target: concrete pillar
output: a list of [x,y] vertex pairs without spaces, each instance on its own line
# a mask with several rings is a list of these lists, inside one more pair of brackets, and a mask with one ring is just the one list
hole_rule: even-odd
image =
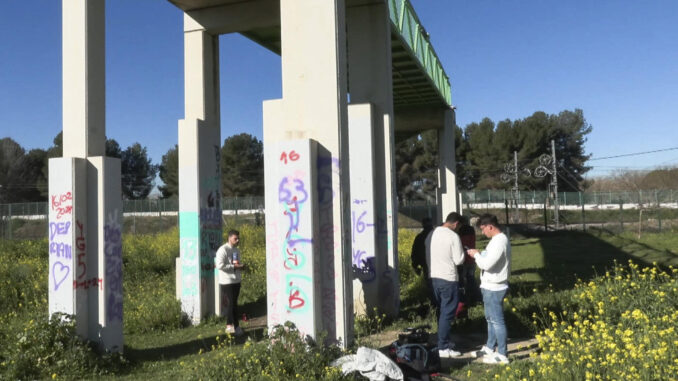
[[[280,0],[283,100],[264,102],[264,153],[269,154],[272,141],[300,140],[309,139],[317,142],[317,157],[315,165],[317,176],[316,186],[310,188],[311,192],[317,192],[317,203],[318,233],[314,235],[314,246],[317,250],[318,269],[322,269],[319,283],[322,325],[316,324],[319,328],[328,331],[328,341],[338,341],[347,346],[352,340],[353,318],[350,269],[350,204],[348,174],[348,143],[346,97],[345,6],[343,0],[320,1],[312,0]],[[279,192],[266,186],[267,200],[272,192]]]
[[198,324],[205,315],[215,312],[215,300],[219,300],[215,279],[214,257],[216,252],[222,241],[220,170],[220,141],[218,36],[211,35],[197,26],[189,16],[185,15],[184,53],[185,71],[185,119],[179,121],[179,199],[180,261],[177,261],[177,283],[181,291],[180,298],[183,312],[187,314],[193,323]]
[[49,159],[50,231],[50,272],[49,313],[62,312],[75,315],[77,334],[95,343],[102,349],[117,352],[123,351],[122,237],[121,233],[122,215],[120,159],[103,157],[105,150],[105,19],[104,15],[105,5],[103,0],[86,1],[63,1],[63,158]]
[[373,138],[374,117],[371,104],[353,104],[348,106],[349,126],[349,141],[351,185],[351,214],[353,297],[354,310],[357,315],[364,315],[371,312],[372,308],[378,307],[379,295],[377,264],[377,244],[374,184],[375,180]]
[[99,157],[88,157],[87,174],[87,195],[88,199],[87,218],[87,277],[81,280],[79,273],[78,287],[85,287],[89,292],[89,337],[91,341],[98,342],[100,347],[113,351],[123,351],[123,279],[122,256],[122,215],[121,162],[119,158]]
[[[372,147],[374,159],[375,229],[377,248],[376,264],[378,291],[378,304],[369,308],[376,307],[391,316],[397,316],[399,308],[399,290],[397,236],[397,205],[395,193],[394,160],[393,95],[392,87],[391,28],[387,4],[380,3],[351,7],[347,9],[347,23],[349,82],[351,104],[372,103],[374,115],[374,137]],[[355,140],[362,139],[356,136]]]
[[78,157],[101,156],[105,153],[105,0],[79,1],[62,1],[62,14],[63,104],[63,157]]
[[266,193],[267,299],[268,328],[290,321],[295,324],[303,335],[309,335],[315,338],[322,325],[321,318],[321,300],[322,272],[320,268],[320,257],[317,253],[318,249],[313,240],[318,226],[316,179],[316,143],[309,139],[285,141],[266,141],[265,178],[266,189],[271,191]]
[[455,142],[455,135],[454,130],[455,124],[455,113],[453,109],[449,109],[444,112],[443,128],[438,131],[439,159],[438,186],[437,192],[438,216],[439,222],[442,222],[449,213],[455,211],[460,211],[456,182]]
[[[76,333],[83,338],[88,336],[88,294],[85,287],[79,287],[77,282],[87,279],[87,253],[86,248],[87,228],[86,159],[72,157],[49,159],[49,275],[48,279],[49,301],[49,315],[58,312],[75,315]],[[98,287],[98,283],[93,286]]]

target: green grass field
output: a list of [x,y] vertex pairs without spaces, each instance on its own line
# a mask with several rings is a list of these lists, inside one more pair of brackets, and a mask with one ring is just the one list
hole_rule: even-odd
[[[269,347],[262,328],[265,324],[265,233],[262,227],[243,225],[239,228],[243,237],[243,261],[253,264],[254,270],[244,276],[241,302],[250,322],[244,324],[250,333],[248,340],[229,341],[223,332],[224,320],[213,318],[198,326],[188,327],[181,316],[179,303],[174,299],[174,259],[178,254],[178,235],[176,229],[153,235],[128,235],[124,237],[125,343],[124,358],[94,355],[88,347],[67,338],[67,328],[46,325],[47,271],[47,240],[0,241],[0,342],[8,344],[0,346],[0,379],[97,379],[101,378],[144,379],[342,379],[335,369],[325,367],[341,353],[322,347],[306,351],[295,350],[294,334],[285,336]],[[616,263],[626,266],[631,259],[642,268],[656,263],[659,270],[672,271],[678,264],[678,236],[673,232],[645,234],[639,239],[631,233],[615,235],[595,229],[586,233],[569,231],[553,233],[512,232],[513,257],[511,293],[505,306],[510,337],[529,337],[540,333],[549,319],[546,310],[557,314],[583,304],[573,302],[573,297],[582,283],[603,277]],[[399,249],[402,310],[399,319],[388,321],[378,315],[356,321],[357,343],[369,343],[370,334],[420,323],[435,324],[427,308],[425,287],[410,267],[409,252],[416,231],[402,229],[399,234]],[[485,326],[481,305],[470,309],[469,318],[454,322],[454,330],[484,332]],[[477,377],[495,374],[495,370],[473,364],[445,370],[460,378],[466,378],[469,371]],[[674,310],[678,304],[674,286],[669,304]],[[480,239],[478,247],[483,247],[487,241]]]

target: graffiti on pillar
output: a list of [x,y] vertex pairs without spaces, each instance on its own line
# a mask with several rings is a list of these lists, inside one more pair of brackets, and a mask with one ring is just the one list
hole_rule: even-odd
[[374,236],[373,209],[371,200],[363,199],[354,199],[351,206],[352,224],[352,270],[354,277],[365,283],[369,283],[375,280],[377,272],[376,267]]
[[122,321],[123,315],[122,252],[122,241],[121,228],[119,222],[119,211],[115,210],[108,215],[106,224],[104,226],[104,245],[105,267],[105,280],[107,292],[106,301],[106,317],[109,322],[118,321]]
[[213,145],[212,150],[214,154],[214,171],[212,175],[201,179],[200,183],[201,193],[205,197],[201,201],[201,207],[199,212],[200,236],[199,248],[200,284],[201,293],[206,291],[207,278],[213,278],[215,274],[214,268],[214,258],[215,254],[222,242],[222,215],[220,185],[221,178],[220,173],[220,169],[221,151],[219,145]]
[[[68,243],[71,237],[69,233],[71,225],[70,221],[64,222],[49,222],[49,255],[56,258],[52,265],[51,271],[54,291],[58,290],[59,288],[67,278],[71,272],[70,264],[72,259],[72,245]],[[70,195],[70,191],[66,194]],[[65,239],[67,242],[63,242]]]
[[56,219],[61,219],[63,216],[72,214],[72,207],[73,209],[72,200],[72,192],[66,192],[61,194],[51,195],[50,200],[51,200],[50,205],[51,209],[56,213]]
[[268,149],[266,155],[266,206],[267,288],[268,322],[269,327],[291,321],[305,334],[315,335],[316,329],[316,309],[315,292],[313,224],[314,218],[311,158],[312,152],[308,141],[288,141],[279,143],[274,147]]
[[108,322],[118,321],[122,321],[123,315],[123,295],[122,262],[122,241],[121,228],[119,222],[119,211],[115,210],[108,214],[107,221],[104,227],[104,240],[105,280],[107,293],[106,298],[106,318]]
[[335,242],[335,233],[339,228],[334,226],[334,204],[339,191],[335,184],[339,185],[339,178],[341,167],[339,159],[331,156],[328,152],[318,153],[317,165],[318,219],[320,258],[322,273],[322,293],[321,306],[323,322],[323,327],[328,333],[329,338],[336,338],[336,307],[337,299],[335,283],[337,275],[335,269],[334,257],[341,257],[341,242]]
[[[281,214],[279,218],[286,230],[282,241],[281,250],[283,268],[282,270],[285,274],[286,296],[287,300],[283,303],[288,313],[297,314],[307,313],[312,302],[309,298],[312,293],[312,277],[307,275],[312,268],[307,261],[307,255],[312,254],[312,219],[309,194],[306,183],[309,177],[307,173],[302,170],[296,170],[291,166],[288,170],[283,170],[283,175],[278,185],[278,200]],[[293,150],[281,152],[280,161],[283,166],[300,159],[300,154]]]

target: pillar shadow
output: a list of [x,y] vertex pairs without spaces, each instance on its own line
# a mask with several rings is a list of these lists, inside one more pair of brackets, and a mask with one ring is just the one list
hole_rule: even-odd
[[[203,338],[190,340],[185,342],[169,345],[139,349],[125,346],[124,350],[125,356],[133,363],[140,363],[152,361],[158,361],[173,360],[185,356],[208,352],[218,345],[217,336],[220,336],[222,343],[226,335],[215,335]],[[256,341],[264,339],[264,327],[249,329],[245,329],[245,335],[233,338],[233,345],[242,345],[250,338]]]

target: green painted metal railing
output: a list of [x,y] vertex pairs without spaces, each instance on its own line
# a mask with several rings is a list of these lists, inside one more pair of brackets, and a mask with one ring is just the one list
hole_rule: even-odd
[[437,88],[440,94],[449,106],[452,104],[451,97],[451,88],[449,80],[435,51],[429,40],[429,36],[421,24],[412,5],[409,0],[389,0],[388,3],[392,25],[402,38],[413,55],[416,56],[419,62]]

